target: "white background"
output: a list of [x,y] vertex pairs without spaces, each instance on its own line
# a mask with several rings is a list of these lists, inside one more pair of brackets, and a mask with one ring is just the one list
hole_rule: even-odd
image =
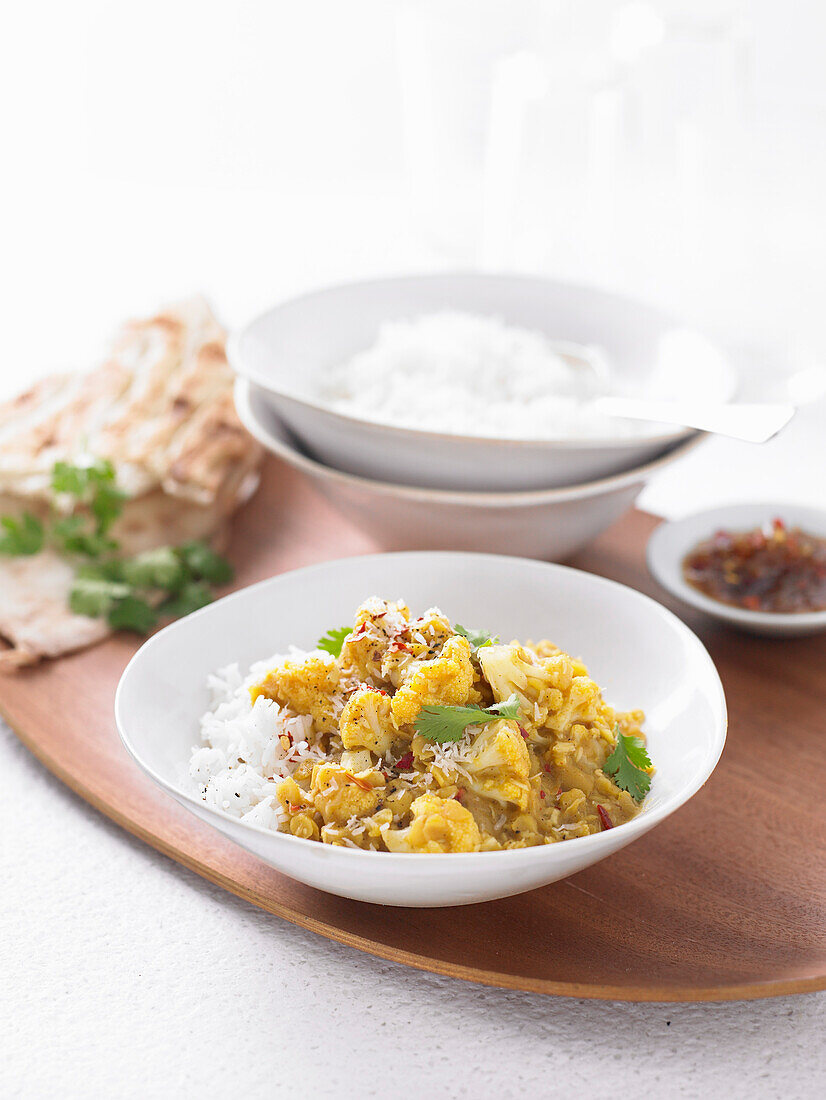
[[[611,0],[411,0],[167,2],[33,2],[6,13],[0,45],[3,338],[0,390],[9,392],[50,369],[87,364],[117,320],[197,289],[207,293],[226,322],[237,325],[281,296],[340,278],[467,265],[541,271],[639,294],[673,308],[719,335],[754,382],[823,361],[826,258],[826,76],[822,62],[826,15],[816,0],[627,5]],[[633,1091],[654,1096],[812,1096],[826,1087],[824,995],[720,1006],[629,1006],[560,1001],[474,987],[385,964],[298,930],[205,884],[117,831],[43,772],[6,730],[1,730],[0,1093],[5,1096],[368,1096],[543,1096],[578,1088],[597,1096]],[[807,407],[789,432],[761,450],[716,441],[649,490],[646,505],[671,515],[722,500],[765,496],[823,504],[824,403]],[[517,130],[519,171],[508,174]],[[516,110],[506,88],[527,101]]]

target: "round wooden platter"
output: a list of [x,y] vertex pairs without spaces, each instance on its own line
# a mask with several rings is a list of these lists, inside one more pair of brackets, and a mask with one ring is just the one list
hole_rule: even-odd
[[[276,915],[348,945],[412,966],[483,983],[551,994],[622,1000],[715,1000],[749,998],[826,988],[826,708],[826,636],[781,642],[751,638],[688,616],[684,616],[705,641],[721,673],[731,711],[728,742],[720,764],[705,788],[683,809],[628,849],[564,882],[502,901],[451,909],[411,910],[367,905],[315,891],[276,873],[185,811],[141,774],[121,746],[112,717],[113,694],[120,674],[138,643],[122,635],[97,647],[0,680],[0,711],[30,750],[68,786],[124,828],[197,873]],[[236,519],[230,553],[238,568],[238,586],[313,561],[370,551],[375,548],[290,471],[272,461],[257,496]],[[647,574],[642,554],[655,519],[631,512],[573,563],[664,598]]]

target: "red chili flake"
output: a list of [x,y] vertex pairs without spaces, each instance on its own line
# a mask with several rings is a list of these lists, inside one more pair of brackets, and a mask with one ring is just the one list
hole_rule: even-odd
[[363,622],[353,633],[353,637],[357,637],[361,634],[366,630],[366,622]]
[[544,766],[544,770],[547,774],[551,772],[551,767],[547,762]]
[[297,813],[299,812],[304,808],[299,804],[289,803],[288,806],[290,813]]
[[397,771],[407,771],[412,767],[413,761],[413,753],[410,751],[400,758],[395,765]]
[[604,807],[601,804],[597,806],[597,811],[604,830],[614,828],[613,823]]
[[775,531],[786,531],[786,524],[781,518],[777,517],[773,519],[772,524]]
[[378,693],[383,696],[388,696],[388,692],[386,690],[382,689],[378,689]]
[[458,788],[456,794],[452,797],[460,803],[462,803],[465,795],[465,790],[462,788]]
[[390,646],[390,650],[401,650],[406,652],[411,655],[413,652],[412,648],[405,643],[404,643],[397,640],[392,642]]
[[521,734],[526,741],[529,740],[528,733],[521,724],[518,724]]
[[544,800],[546,797],[546,795],[544,791],[542,790],[540,790],[539,795],[540,793],[540,798]]
[[363,791],[368,791],[372,790],[372,785],[365,780],[358,777],[349,772],[345,772],[345,777],[351,781]]

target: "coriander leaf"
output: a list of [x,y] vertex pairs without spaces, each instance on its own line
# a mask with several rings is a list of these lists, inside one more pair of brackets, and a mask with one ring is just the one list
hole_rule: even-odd
[[55,492],[68,494],[78,499],[86,498],[91,490],[107,486],[114,488],[115,478],[115,471],[111,461],[103,459],[97,459],[91,462],[74,464],[61,461],[54,464],[52,472],[52,488]]
[[468,726],[486,724],[503,718],[515,719],[519,712],[519,697],[513,693],[508,700],[494,704],[488,708],[453,706],[425,706],[420,712],[415,723],[415,732],[427,739],[441,744],[460,741]]
[[519,697],[516,693],[512,693],[508,699],[491,705],[487,710],[491,714],[497,715],[502,718],[513,720],[517,719],[519,715],[520,703]]
[[345,627],[332,628],[317,641],[316,648],[325,651],[335,657],[339,657],[341,653],[345,639],[352,631],[352,627],[344,626]]
[[54,491],[74,497],[77,502],[88,507],[95,521],[95,530],[98,535],[104,535],[121,513],[126,495],[115,486],[115,469],[109,460],[96,460],[92,463],[76,465],[64,462],[55,463],[52,473],[52,487]]
[[126,495],[118,489],[102,483],[95,490],[89,503],[90,509],[97,522],[97,531],[102,534],[109,530],[112,524],[121,514]]
[[77,566],[75,573],[76,578],[115,581],[124,581],[123,563],[115,558],[107,561],[96,561],[84,562]]
[[55,492],[64,493],[79,498],[86,492],[89,482],[88,468],[74,465],[63,461],[53,464],[51,487]]
[[234,572],[232,567],[226,559],[212,550],[206,543],[199,541],[192,541],[179,547],[178,552],[182,561],[193,577],[206,581],[214,585],[220,585],[230,582],[233,578]]
[[605,774],[613,778],[616,785],[630,794],[635,801],[640,802],[650,790],[651,778],[645,769],[650,769],[652,765],[645,744],[639,737],[621,734],[616,726],[615,731],[617,739],[616,746],[602,767]]
[[470,643],[474,651],[491,645],[498,644],[499,637],[483,630],[474,630],[455,624],[454,628],[456,633],[466,638]]
[[50,533],[52,539],[61,551],[68,554],[77,554],[95,558],[114,551],[118,546],[117,542],[107,537],[105,533],[98,530],[89,530],[83,515],[70,515],[54,523]]
[[99,578],[81,577],[75,579],[70,593],[69,606],[74,613],[97,618],[108,614],[118,601],[128,597],[130,593],[129,586],[123,583]]
[[121,569],[124,580],[135,588],[158,588],[172,592],[177,591],[181,586],[185,578],[184,568],[179,557],[172,547],[162,547],[146,551],[122,562]]
[[159,610],[165,616],[173,618],[181,618],[203,607],[212,602],[214,596],[208,586],[202,582],[194,581],[188,581],[176,592],[161,604]]
[[37,553],[42,549],[44,540],[44,529],[41,521],[26,511],[19,519],[11,516],[3,516],[0,521],[0,554],[29,556]]
[[117,602],[108,610],[107,621],[114,630],[129,629],[141,634],[146,634],[154,627],[157,621],[157,615],[155,611],[145,600],[130,594]]
[[626,754],[633,765],[642,770],[646,770],[652,768],[652,763],[648,753],[646,743],[637,736],[623,735],[624,737]]

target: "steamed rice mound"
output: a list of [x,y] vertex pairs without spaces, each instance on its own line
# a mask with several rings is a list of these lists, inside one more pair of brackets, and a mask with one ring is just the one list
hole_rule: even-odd
[[[211,705],[201,720],[201,745],[191,752],[190,775],[206,805],[252,824],[313,841],[377,851],[428,853],[488,851],[554,843],[621,824],[639,813],[639,805],[602,770],[620,732],[641,737],[642,712],[615,713],[583,665],[549,642],[474,645],[435,607],[415,619],[405,605],[372,597],[357,610],[353,627],[342,643],[340,655],[295,649],[254,665],[246,677],[235,664],[208,677]],[[519,714],[467,725],[459,741],[438,744],[419,729],[423,708],[487,707],[509,701]]]

